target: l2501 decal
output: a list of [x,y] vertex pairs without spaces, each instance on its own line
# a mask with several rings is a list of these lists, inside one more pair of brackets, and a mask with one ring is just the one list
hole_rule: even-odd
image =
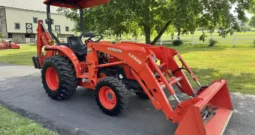
[[143,62],[134,55],[130,53],[128,55],[132,58],[139,64],[141,65],[142,63]]

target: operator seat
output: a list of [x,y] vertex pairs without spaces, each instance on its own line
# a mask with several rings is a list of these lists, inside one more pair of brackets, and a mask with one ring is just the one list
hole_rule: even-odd
[[74,52],[77,57],[79,61],[84,61],[86,60],[87,50],[87,46],[83,44],[80,38],[81,37],[73,36],[71,37],[69,37],[68,40],[68,45],[70,49]]

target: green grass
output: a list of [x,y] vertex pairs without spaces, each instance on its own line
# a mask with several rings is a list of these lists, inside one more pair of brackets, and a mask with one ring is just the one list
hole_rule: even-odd
[[56,133],[54,133],[48,130],[41,127],[37,124],[32,121],[22,117],[17,114],[10,111],[6,109],[2,106],[0,104],[0,135],[56,135]]
[[196,75],[200,80],[202,84],[209,84],[213,81],[223,78],[227,80],[230,92],[237,92],[249,94],[255,94],[255,49],[251,46],[240,46],[235,48],[221,45],[222,46],[209,47],[202,45],[198,45],[194,46],[190,45],[186,45],[179,47],[173,47],[180,52],[183,57],[188,64],[193,70]]
[[[223,78],[228,81],[229,89],[232,92],[239,92],[249,94],[255,94],[255,48],[251,45],[240,45],[234,48],[229,45],[217,45],[214,47],[209,47],[206,45],[185,45],[177,47],[169,46],[174,48],[178,50],[184,58],[188,64],[194,71],[197,76],[200,80],[202,84],[209,84],[215,80]],[[13,64],[32,65],[31,58],[33,56],[36,54],[36,47],[34,46],[23,45],[20,50],[4,50],[0,51],[0,62],[12,63]]]
[[21,45],[21,49],[16,49],[18,50],[12,49],[4,50],[0,50],[0,62],[8,63],[12,64],[27,65],[32,65],[32,56],[36,56],[36,46],[34,45]]

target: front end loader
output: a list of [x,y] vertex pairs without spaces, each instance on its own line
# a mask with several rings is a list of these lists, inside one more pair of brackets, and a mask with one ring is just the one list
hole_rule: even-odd
[[[113,43],[104,41],[100,41],[103,36],[82,32],[81,36],[77,37],[73,36],[68,38],[68,43],[60,43],[52,31],[51,25],[53,21],[50,17],[50,6],[52,5],[61,7],[74,8],[80,9],[81,18],[83,15],[83,8],[86,8],[106,3],[110,0],[47,0],[44,2],[47,6],[47,18],[48,30],[43,27],[43,21],[38,21],[37,48],[37,56],[33,58],[35,68],[42,70],[42,82],[48,96],[55,100],[65,100],[71,98],[78,86],[90,89],[95,91],[95,99],[100,109],[106,114],[112,116],[118,115],[124,110],[128,103],[129,92],[135,92],[139,97],[148,98],[156,109],[162,111],[168,120],[179,124],[175,133],[177,135],[219,135],[223,133],[231,117],[233,110],[231,100],[226,81],[220,80],[214,82],[207,86],[202,86],[199,82],[197,78],[178,52],[176,50],[162,46],[155,46],[144,44],[129,42]],[[194,90],[185,74],[184,69],[188,72],[200,88],[199,90]],[[178,92],[187,95],[185,99],[180,98]],[[82,37],[89,37],[84,43],[81,40]],[[83,23],[81,20],[80,26],[83,30]],[[174,97],[175,103],[169,100]],[[58,44],[54,45],[53,39]],[[93,39],[98,36],[98,40]]]

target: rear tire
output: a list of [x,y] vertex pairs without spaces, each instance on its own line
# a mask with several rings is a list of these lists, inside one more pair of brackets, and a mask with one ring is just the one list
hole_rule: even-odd
[[72,63],[68,58],[61,56],[53,56],[51,57],[46,59],[43,65],[41,73],[42,73],[42,80],[43,86],[48,96],[55,100],[65,100],[71,98],[71,97],[75,92],[77,87],[78,81],[78,79],[76,77],[76,73]]
[[113,77],[107,77],[103,79],[97,84],[95,92],[96,92],[95,97],[96,97],[96,101],[100,109],[106,114],[111,116],[115,116],[119,115],[122,111],[124,109],[127,107],[129,100],[129,92],[124,84],[119,80]]

